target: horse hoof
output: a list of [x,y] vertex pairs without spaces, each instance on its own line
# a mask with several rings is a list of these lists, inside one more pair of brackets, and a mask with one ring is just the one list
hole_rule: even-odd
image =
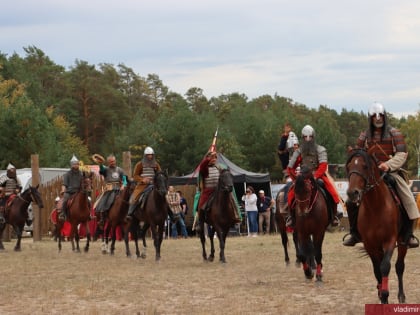
[[21,248],[14,248],[15,253],[16,252],[20,252],[21,250]]

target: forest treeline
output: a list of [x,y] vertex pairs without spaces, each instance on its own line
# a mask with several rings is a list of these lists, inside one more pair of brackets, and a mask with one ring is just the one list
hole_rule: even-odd
[[[329,163],[345,164],[347,146],[354,144],[359,134],[367,125],[366,112],[356,112],[350,109],[338,113],[325,105],[320,105],[318,109],[312,109],[287,97],[276,95],[264,95],[251,99],[239,92],[207,98],[200,87],[192,87],[183,95],[172,91],[162,82],[157,74],[147,74],[144,78],[124,64],[114,65],[106,63],[95,65],[79,60],[67,69],[51,60],[42,50],[34,46],[24,47],[25,56],[0,54],[0,141],[2,148],[0,159],[0,169],[4,169],[11,160],[18,168],[29,167],[31,154],[39,154],[40,167],[69,167],[69,161],[74,153],[88,165],[92,153],[98,153],[105,156],[114,153],[120,161],[122,152],[131,151],[133,164],[139,160],[145,147],[152,146],[161,165],[172,175],[180,175],[190,173],[206,152],[218,127],[217,148],[236,164],[245,169],[257,172],[270,172],[272,179],[281,179],[282,173],[276,152],[283,125],[287,122],[291,123],[298,137],[303,126],[309,124],[315,128],[317,142],[327,147]],[[420,141],[420,118],[418,114],[397,119],[390,114],[391,123],[405,134],[409,149],[409,162],[407,167],[413,177],[417,176]]]

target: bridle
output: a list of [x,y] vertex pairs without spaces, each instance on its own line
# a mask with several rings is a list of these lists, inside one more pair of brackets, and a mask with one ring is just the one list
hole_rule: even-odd
[[[365,184],[364,187],[361,192],[362,195],[368,192],[373,189],[377,186],[379,186],[384,177],[385,173],[380,176],[379,179],[377,178],[372,170],[371,164],[369,160],[367,160],[369,156],[367,154],[363,154],[356,152],[350,158],[348,163],[347,164],[347,176],[350,181],[350,177],[354,174],[360,177],[364,180]],[[362,157],[365,163],[368,167],[368,174],[367,176],[363,173],[356,169],[350,170],[349,172],[349,165],[350,161],[352,161],[354,157]],[[372,156],[372,160],[376,157]],[[361,196],[360,199],[362,199]]]
[[[295,192],[295,200],[296,204],[310,203],[308,207],[305,210],[305,214],[310,212],[312,209],[317,199],[319,191],[319,189],[313,185],[311,179],[304,179],[304,183],[306,187],[309,187],[310,191],[308,198],[303,199],[299,199]],[[315,195],[313,192],[314,188],[315,190]]]

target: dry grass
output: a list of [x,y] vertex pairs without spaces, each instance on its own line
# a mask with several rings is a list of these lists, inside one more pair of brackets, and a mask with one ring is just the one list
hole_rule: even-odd
[[[370,262],[366,257],[360,258],[361,254],[356,248],[347,248],[341,245],[342,233],[327,233],[324,245],[324,286],[316,287],[313,282],[305,281],[302,270],[292,265],[286,268],[279,235],[254,238],[240,237],[228,237],[226,253],[228,264],[202,262],[201,245],[197,238],[174,240],[164,240],[162,247],[162,259],[158,264],[154,260],[154,250],[149,239],[148,257],[144,259],[127,259],[124,254],[124,243],[118,242],[115,256],[101,255],[99,242],[93,243],[89,253],[76,254],[71,251],[70,243],[65,242],[62,252],[58,254],[56,242],[45,240],[33,243],[32,239],[24,239],[22,252],[13,252],[14,243],[5,243],[6,251],[1,253],[0,314],[297,314],[364,314],[364,304],[377,303],[375,283]],[[405,288],[408,303],[420,303],[420,289],[417,283],[420,273],[420,250],[410,250],[406,259]],[[397,303],[397,282],[393,265],[390,280],[390,303]]]

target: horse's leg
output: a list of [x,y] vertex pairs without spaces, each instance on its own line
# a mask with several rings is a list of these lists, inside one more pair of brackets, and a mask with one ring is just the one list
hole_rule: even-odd
[[78,227],[76,227],[74,238],[76,242],[76,250],[79,254],[81,252],[80,249],[80,236],[78,231]]
[[299,257],[298,250],[298,241],[297,230],[293,231],[292,235],[295,248],[296,258],[295,262],[295,266],[299,268],[301,264],[301,261]]
[[227,227],[227,228],[223,230],[219,228],[218,230],[217,228],[217,233],[219,240],[220,254],[219,258],[221,263],[226,263],[226,260],[224,252],[225,248],[226,240],[227,235],[229,231],[229,227]]
[[322,233],[322,234],[315,237],[314,237],[313,241],[314,247],[314,256],[316,263],[316,280],[318,283],[322,283],[322,246],[324,237],[324,233]]
[[107,254],[108,252],[108,245],[110,232],[110,230],[112,234],[111,226],[109,222],[105,223],[104,222],[104,227],[103,232],[104,230],[102,237],[102,244],[101,248],[102,254]]
[[210,254],[208,258],[209,261],[214,261],[215,254],[214,241],[215,230],[214,227],[211,227],[209,230],[208,236],[210,241]]
[[13,225],[13,228],[17,237],[17,241],[14,248],[14,251],[21,251],[21,242],[23,226],[21,226]]
[[[134,241],[135,247],[136,257],[139,258],[140,258],[140,253],[138,245],[139,231],[139,227],[138,226],[139,222],[133,219],[134,225],[133,223],[132,236]],[[141,235],[141,230],[140,232],[140,237]]]
[[89,221],[86,221],[85,226],[86,224],[86,244],[84,250],[84,252],[88,252],[89,250],[91,236],[90,232]]
[[61,230],[64,224],[62,221],[57,221],[56,228],[58,247],[59,252],[60,252],[62,248],[61,241],[62,241]]
[[3,250],[1,251],[5,250],[3,243],[3,233],[6,226],[6,223],[1,223],[0,226],[0,250]]
[[143,226],[140,229],[140,234],[142,241],[143,249],[142,247],[141,253],[138,248],[137,246],[137,257],[146,258],[146,234],[149,228],[150,228],[150,224],[144,222]]
[[369,255],[372,263],[375,279],[376,277],[377,283],[377,288],[378,298],[380,298],[381,294],[382,280],[382,276],[380,268],[380,266],[382,259],[382,252],[381,254],[379,249],[376,253],[369,252]]
[[164,223],[162,224],[156,226],[156,224],[152,230],[154,235],[154,236],[155,256],[155,260],[158,261],[159,261],[161,257],[160,253],[161,245],[163,238],[163,233],[165,228]]
[[280,229],[280,233],[282,244],[284,251],[285,258],[285,262],[287,266],[290,264],[290,260],[288,252],[288,237],[287,233],[285,229],[279,228]]
[[[75,251],[80,251],[78,241],[76,238],[77,236],[78,238],[77,228],[77,224],[73,223],[71,223],[71,227],[70,238],[72,246],[72,250]],[[76,239],[77,248],[75,245],[75,239]]]
[[[109,251],[110,255],[114,255],[115,248],[116,236],[116,230],[118,226],[119,225],[114,224],[110,224],[111,226],[111,243]],[[123,233],[123,230],[121,226],[121,230]]]
[[202,256],[205,261],[207,261],[207,255],[205,245],[205,236],[204,227],[204,223],[202,220],[200,223],[200,232],[199,230],[200,239],[202,246]]
[[[124,226],[124,240],[126,252],[126,256],[129,257],[131,257],[131,252],[129,246],[129,240],[132,223],[129,223]],[[133,236],[133,233],[132,234]]]
[[391,265],[391,260],[393,252],[393,248],[386,250],[383,257],[380,265],[380,269],[382,277],[380,292],[380,297],[382,305],[383,304],[388,304],[389,289],[388,285],[388,281]]
[[311,264],[312,264],[312,258],[313,256],[311,248],[312,248],[312,242],[308,236],[303,237],[299,237],[299,259],[301,260],[303,269],[305,276],[308,280],[313,278],[314,274]]
[[399,303],[405,303],[406,298],[405,295],[403,285],[403,275],[405,268],[405,258],[407,251],[407,247],[405,246],[399,246],[398,249],[398,255],[397,260],[395,264],[396,273],[398,278],[398,297]]

